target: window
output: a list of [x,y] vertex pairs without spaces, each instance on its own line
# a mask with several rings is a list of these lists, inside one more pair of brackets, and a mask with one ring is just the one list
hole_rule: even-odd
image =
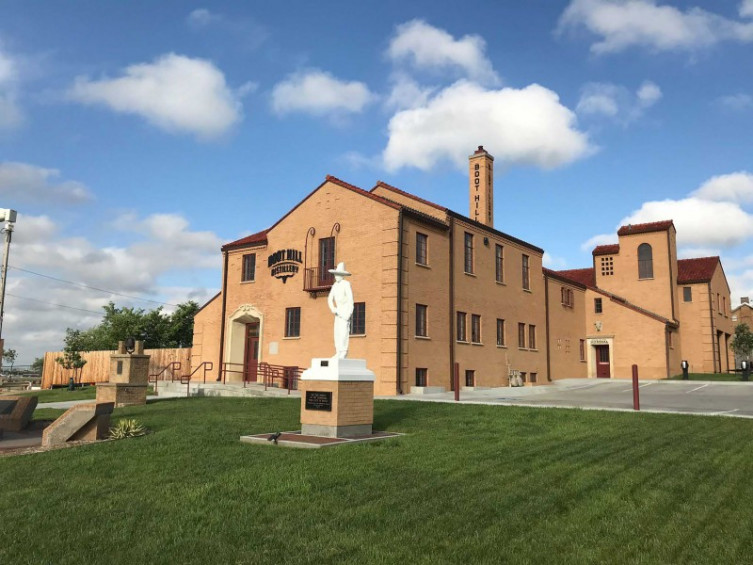
[[614,274],[613,257],[601,257],[600,261],[601,263],[601,274],[604,276],[610,276]]
[[594,298],[594,312],[597,313],[602,313],[603,309],[602,302],[602,298]]
[[721,315],[721,296],[718,292],[717,295],[717,310]]
[[475,385],[475,370],[466,370],[465,373],[465,386],[468,387],[474,387]]
[[416,232],[416,263],[422,265],[428,265],[428,236],[422,233]]
[[504,283],[504,250],[503,246],[497,244],[495,248],[495,270],[496,282],[500,283]]
[[421,337],[428,337],[427,328],[427,314],[428,306],[420,304],[416,304],[416,320],[415,335]]
[[533,372],[531,373],[530,374],[530,382],[532,383],[536,383],[537,381],[537,373]]
[[504,319],[497,319],[497,346],[505,346],[505,323]]
[[529,262],[529,256],[525,255],[522,255],[522,288],[525,290],[530,290],[530,285]]
[[529,325],[529,348],[532,349],[536,349],[536,329],[535,325]]
[[574,305],[574,294],[571,288],[561,287],[561,302],[563,306],[572,308]]
[[638,247],[638,259],[639,279],[649,279],[653,278],[653,270],[652,249],[650,245],[645,242]]
[[428,368],[416,368],[415,379],[416,386],[423,387],[427,386],[427,380]]
[[457,341],[463,342],[467,341],[466,336],[466,312],[457,312],[456,321],[456,337]]
[[242,282],[254,281],[255,277],[255,273],[256,253],[249,254],[243,255],[242,272]]
[[722,312],[726,317],[726,297],[723,296],[722,299]]
[[523,323],[518,323],[518,347],[521,348],[525,348],[525,324]]
[[477,344],[481,343],[481,315],[471,314],[471,342]]
[[285,330],[284,337],[300,337],[300,317],[301,311],[300,307],[296,307],[292,308],[287,308],[285,318]]
[[472,274],[474,271],[473,242],[474,236],[467,232],[465,232],[464,247],[464,272]]
[[334,277],[331,273],[327,272],[335,267],[335,237],[329,237],[319,239],[319,267],[318,280],[319,286],[331,285],[334,281]]
[[692,287],[683,287],[683,298],[684,302],[692,302]]
[[526,372],[520,372],[521,381],[524,383],[526,382],[527,374]]
[[585,340],[581,339],[580,342],[580,361],[585,362]]
[[365,335],[365,321],[366,311],[365,302],[355,303],[350,325],[350,335]]

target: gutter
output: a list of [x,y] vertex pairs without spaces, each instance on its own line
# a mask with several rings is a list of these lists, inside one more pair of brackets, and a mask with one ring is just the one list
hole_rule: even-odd
[[225,323],[227,299],[228,262],[228,251],[223,251],[224,260],[223,269],[222,299],[220,336],[218,370],[217,382],[222,381],[223,371],[224,345],[225,333]]
[[396,392],[399,396],[403,394],[402,383],[402,326],[403,318],[402,314],[403,280],[403,232],[404,226],[403,211],[401,207],[398,213],[398,242],[397,265],[398,269],[397,276],[397,330],[396,363]]
[[455,345],[454,326],[455,307],[454,296],[454,274],[455,270],[454,259],[454,245],[455,221],[453,216],[448,215],[450,223],[449,228],[449,301],[449,358],[450,364],[449,368],[450,382],[450,390],[454,390]]

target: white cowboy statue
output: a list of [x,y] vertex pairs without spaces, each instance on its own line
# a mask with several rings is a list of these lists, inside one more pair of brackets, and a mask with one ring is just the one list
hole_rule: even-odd
[[331,288],[328,298],[328,306],[335,317],[334,322],[334,340],[336,352],[334,358],[345,359],[348,351],[350,330],[350,323],[354,308],[354,303],[352,291],[350,283],[343,278],[352,274],[345,270],[345,262],[340,262],[335,269],[329,269],[329,273],[333,274],[335,278],[335,282]]

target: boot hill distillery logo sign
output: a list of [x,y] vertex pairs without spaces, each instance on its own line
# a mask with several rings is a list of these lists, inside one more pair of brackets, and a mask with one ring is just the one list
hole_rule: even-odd
[[295,275],[299,270],[299,265],[303,263],[302,256],[302,252],[294,249],[285,249],[275,252],[268,256],[268,266],[271,270],[271,276],[280,279],[285,283],[287,279]]

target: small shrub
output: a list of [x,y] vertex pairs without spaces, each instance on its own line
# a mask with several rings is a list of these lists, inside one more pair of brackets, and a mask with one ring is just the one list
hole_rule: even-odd
[[146,434],[146,430],[137,419],[125,419],[123,420],[119,420],[116,425],[110,428],[109,439],[122,439],[132,437],[137,437]]

